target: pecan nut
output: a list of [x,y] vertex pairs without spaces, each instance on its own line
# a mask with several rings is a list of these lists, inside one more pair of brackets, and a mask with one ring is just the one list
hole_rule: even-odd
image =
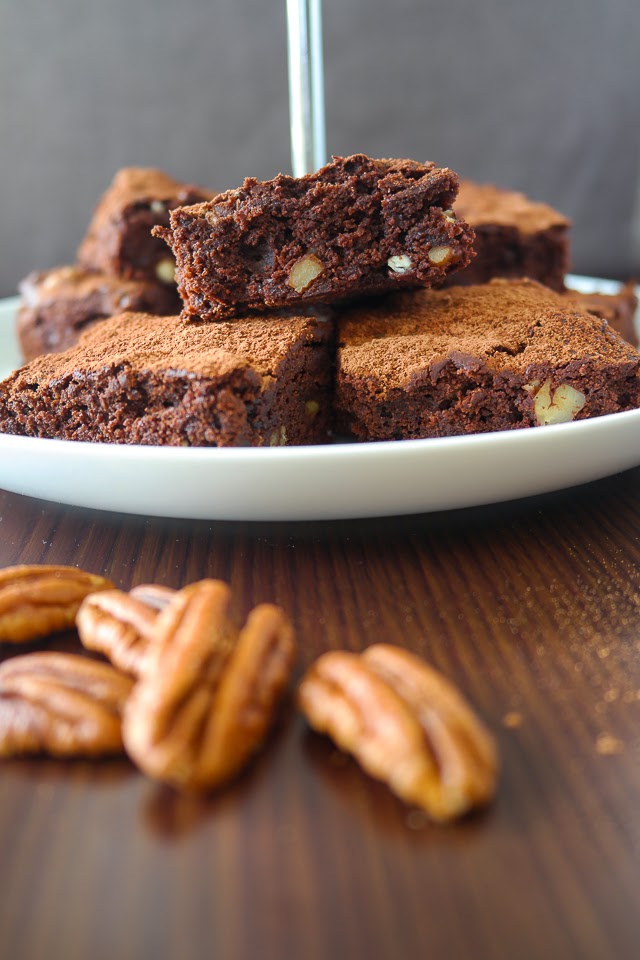
[[485,725],[457,688],[440,673],[418,657],[401,648],[386,644],[374,644],[364,651],[363,657],[366,663],[394,689],[417,717],[438,769],[438,787],[433,801],[441,806],[444,815],[437,819],[447,819],[489,802],[495,794],[498,771],[498,758],[495,740]]
[[184,788],[205,789],[219,785],[237,773],[262,742],[274,718],[277,703],[290,674],[293,658],[293,633],[283,613],[276,607],[264,604],[253,611],[240,634],[228,618],[230,587],[219,581],[205,580],[180,590],[158,618],[145,669],[126,706],[122,731],[127,752],[142,770],[153,777]]
[[122,591],[112,590],[90,595],[82,602],[76,617],[76,624],[81,642],[86,649],[103,653],[118,669],[137,677],[143,672],[149,646],[160,609],[167,604],[176,591],[152,585],[145,585],[135,588],[128,594]]
[[11,658],[0,665],[0,757],[39,753],[47,753],[57,757],[93,757],[122,753],[121,716],[124,704],[132,688],[132,681],[106,664],[71,654],[51,652],[37,652]]
[[24,642],[72,627],[79,607],[84,598],[91,593],[113,588],[113,584],[105,578],[85,572],[74,567],[40,565],[21,565],[0,570],[0,642]]
[[424,809],[433,820],[446,821],[460,816],[477,806],[486,804],[494,795],[497,775],[497,756],[493,738],[459,692],[440,674],[414,655],[384,643],[369,647],[362,656],[338,650],[325,654],[308,671],[299,688],[298,699],[301,709],[314,729],[327,734],[344,750],[352,755],[370,775],[385,782],[404,801]]
[[272,724],[281,697],[290,677],[295,653],[295,643],[293,630],[282,610],[277,606],[265,603],[259,605],[250,612],[245,625],[240,632],[236,648],[229,659],[222,676],[215,703],[215,720],[211,727],[206,762],[206,777],[210,782],[221,783],[237,774],[263,742]]

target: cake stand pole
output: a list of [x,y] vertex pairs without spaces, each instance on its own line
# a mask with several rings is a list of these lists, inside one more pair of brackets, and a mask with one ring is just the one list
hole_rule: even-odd
[[326,149],[321,0],[287,0],[290,130],[293,176],[298,177],[315,171],[326,162]]

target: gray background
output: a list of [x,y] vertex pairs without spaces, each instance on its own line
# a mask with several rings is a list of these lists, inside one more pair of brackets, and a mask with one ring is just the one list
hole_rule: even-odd
[[[475,179],[518,188],[561,209],[574,220],[574,265],[577,271],[609,276],[640,275],[640,2],[636,0],[448,0],[447,4],[433,0],[324,0],[328,151],[432,159]],[[246,174],[265,178],[289,169],[285,0],[0,0],[0,169],[2,188],[0,295],[10,295],[27,271],[72,261],[96,200],[121,165],[159,166],[177,177],[221,189],[238,185]]]

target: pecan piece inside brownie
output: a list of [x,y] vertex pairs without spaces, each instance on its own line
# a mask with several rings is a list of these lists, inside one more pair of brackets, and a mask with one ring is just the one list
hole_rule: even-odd
[[326,302],[396,289],[440,283],[451,272],[467,265],[472,254],[473,230],[450,209],[458,190],[458,178],[451,170],[408,160],[373,160],[361,154],[346,158],[336,157],[316,173],[299,178],[281,175],[266,183],[247,178],[241,188],[216,196],[211,202],[171,210],[171,229],[155,228],[154,234],[165,238],[176,256],[178,283],[186,318],[218,320],[251,310],[262,311],[307,302]]

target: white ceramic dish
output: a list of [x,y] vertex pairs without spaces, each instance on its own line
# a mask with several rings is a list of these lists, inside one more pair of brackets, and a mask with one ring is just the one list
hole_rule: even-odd
[[[409,514],[485,504],[553,491],[601,478],[640,464],[640,414],[639,410],[594,419],[540,428],[452,438],[310,447],[246,448],[184,448],[108,445],[25,438],[0,434],[0,488],[65,504],[136,514],[197,519],[261,520],[315,520]],[[21,363],[14,333],[15,298],[0,301],[0,379]],[[572,276],[571,283],[577,290],[615,292],[616,283]]]

